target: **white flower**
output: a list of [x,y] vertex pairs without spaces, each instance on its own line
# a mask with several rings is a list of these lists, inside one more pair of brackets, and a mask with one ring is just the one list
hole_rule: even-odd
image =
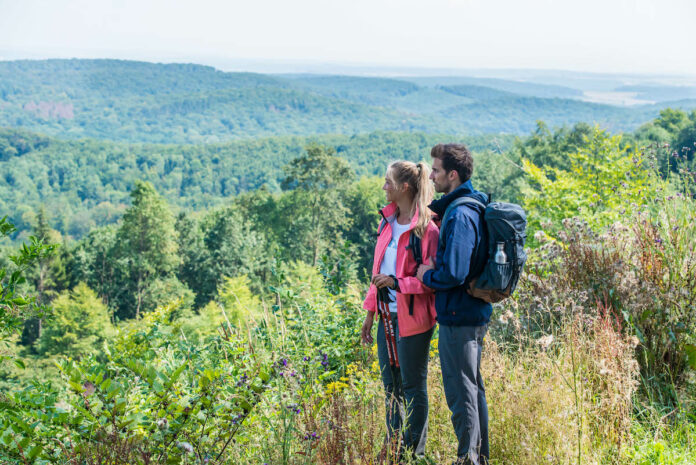
[[499,318],[500,323],[504,324],[508,324],[509,320],[514,317],[513,313],[508,309],[505,313],[502,314]]
[[547,350],[550,346],[553,343],[554,339],[553,335],[545,335],[547,336],[543,336],[536,340],[536,343],[539,344],[542,349],[543,350]]
[[177,443],[177,445],[179,448],[188,453],[191,454],[194,452],[193,448],[191,444],[187,442],[181,442]]
[[540,230],[541,231],[537,231],[534,235],[535,241],[536,239],[539,243],[543,243],[547,242],[547,236],[545,232]]

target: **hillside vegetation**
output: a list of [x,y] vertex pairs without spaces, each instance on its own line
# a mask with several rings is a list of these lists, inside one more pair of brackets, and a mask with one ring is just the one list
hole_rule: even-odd
[[[135,146],[149,154],[150,162],[126,161],[124,171],[153,181],[114,184],[114,192],[128,191],[129,199],[108,225],[88,228],[78,241],[58,232],[53,208],[32,207],[27,223],[32,235],[23,247],[8,246],[0,264],[0,324],[3,346],[0,374],[0,461],[12,464],[166,464],[376,464],[393,457],[392,445],[384,443],[384,405],[374,347],[361,347],[358,337],[379,209],[385,198],[380,188],[388,151],[398,146],[412,148],[411,156],[423,158],[430,136],[380,133],[352,138],[337,136],[326,146],[312,139],[270,139],[256,142],[287,162],[277,168],[278,189],[261,188],[223,195],[218,204],[175,211],[166,197],[172,195],[160,170],[176,147],[123,145],[90,141],[64,142],[11,129],[4,134],[4,163],[11,167],[34,155],[36,172],[55,170],[37,162],[57,150],[77,170],[114,170],[108,185],[119,179],[120,162]],[[502,199],[520,202],[528,213],[528,266],[515,297],[496,306],[485,343],[483,369],[490,406],[492,464],[683,464],[696,462],[696,257],[692,243],[696,234],[695,113],[667,110],[632,134],[614,135],[588,123],[553,130],[541,122],[531,134],[506,146],[502,153],[477,151],[474,184]],[[431,347],[429,461],[451,463],[454,440],[437,365],[437,334]],[[66,191],[65,204],[89,205],[94,191],[84,190],[90,177],[65,173],[45,186]],[[194,176],[213,163],[215,146],[187,146],[181,163],[202,163],[185,176]],[[8,238],[17,232],[3,217],[0,232]],[[106,163],[89,157],[100,146]],[[372,155],[364,149],[373,143],[381,149]],[[338,156],[343,143],[353,151]],[[296,153],[283,151],[306,142]],[[85,154],[70,157],[82,144]],[[209,181],[196,180],[194,186],[212,185]]]
[[[403,159],[418,161],[428,157],[430,147],[443,140],[450,140],[451,136],[418,133],[389,133],[379,132],[350,136],[316,136],[259,138],[221,144],[187,145],[122,144],[95,140],[63,141],[24,131],[0,129],[0,211],[6,211],[21,233],[27,233],[41,204],[48,210],[50,225],[62,233],[78,238],[94,227],[113,223],[121,216],[129,201],[128,196],[136,180],[147,180],[175,207],[182,209],[199,209],[217,205],[236,195],[263,187],[271,192],[278,192],[283,178],[283,166],[300,155],[308,144],[315,143],[332,147],[339,156],[350,162],[352,171],[358,176],[381,176],[383,168],[390,160]],[[513,137],[479,137],[458,137],[481,155],[512,145]]]
[[[160,64],[113,60],[45,60],[0,62],[0,126],[22,128],[62,138],[94,138],[125,142],[193,144],[223,142],[238,139],[286,135],[339,134],[379,131],[417,131],[435,134],[467,135],[492,133],[525,134],[534,128],[537,120],[542,119],[552,127],[584,122],[595,123],[613,131],[629,131],[657,116],[659,110],[669,104],[626,108],[578,101],[583,92],[567,87],[491,79],[472,78],[396,79],[337,76],[272,76],[249,73],[225,73],[206,66],[186,64]],[[694,108],[693,100],[671,105]]]

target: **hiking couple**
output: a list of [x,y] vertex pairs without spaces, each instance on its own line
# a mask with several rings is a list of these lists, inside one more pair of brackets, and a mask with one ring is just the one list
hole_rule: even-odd
[[[491,305],[466,293],[470,277],[475,275],[480,262],[474,255],[487,248],[483,214],[487,196],[473,189],[470,179],[473,171],[473,159],[467,148],[459,144],[438,144],[431,149],[432,171],[427,164],[399,161],[388,165],[383,188],[388,205],[383,209],[375,251],[371,284],[363,305],[367,313],[361,332],[363,343],[373,343],[372,330],[375,313],[379,313],[377,336],[378,359],[386,395],[387,441],[401,445],[398,455],[407,453],[424,460],[428,421],[427,371],[430,343],[436,321],[440,324],[438,346],[446,398],[458,443],[456,464],[482,465],[488,463],[488,412],[480,368],[482,344],[492,310]],[[479,201],[455,206],[438,228],[432,218],[434,212],[441,221],[449,204],[463,196]],[[433,187],[444,196],[433,202]]]

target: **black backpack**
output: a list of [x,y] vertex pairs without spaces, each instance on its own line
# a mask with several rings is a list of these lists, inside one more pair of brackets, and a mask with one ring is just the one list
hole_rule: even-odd
[[[476,250],[473,255],[474,259],[479,262],[476,266],[472,263],[472,272],[467,280],[468,284],[467,292],[474,297],[478,298],[490,303],[497,303],[511,296],[517,285],[527,257],[524,248],[526,236],[526,214],[520,206],[515,204],[499,202],[493,202],[486,205],[470,197],[460,197],[449,204],[441,220],[441,227],[443,227],[448,217],[457,206],[465,204],[475,204],[485,209],[484,216],[484,223],[487,235],[487,244],[479,243],[479,247],[485,246],[485,250]],[[498,249],[498,243],[502,243],[504,252],[507,257],[507,262],[500,264],[495,262],[495,255]],[[440,239],[442,248],[444,239],[441,234]]]

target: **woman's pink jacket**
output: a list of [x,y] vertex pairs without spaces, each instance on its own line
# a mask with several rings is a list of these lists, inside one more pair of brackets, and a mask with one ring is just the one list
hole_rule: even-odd
[[[434,291],[425,285],[415,277],[417,265],[411,251],[406,249],[410,237],[418,219],[417,209],[411,221],[409,229],[400,236],[397,246],[396,275],[400,290],[397,294],[397,308],[399,332],[400,337],[406,337],[422,333],[432,328],[436,322],[436,315],[434,303]],[[373,262],[372,275],[379,274],[381,265],[386,249],[392,238],[392,229],[389,221],[395,219],[397,206],[394,202],[381,209],[382,216],[387,220],[377,240]],[[431,258],[436,256],[438,244],[439,230],[431,220],[421,241],[422,259],[423,263],[430,263]],[[377,311],[377,290],[375,285],[371,284],[363,303],[363,308],[372,312]],[[410,295],[414,295],[413,315],[409,315]]]

